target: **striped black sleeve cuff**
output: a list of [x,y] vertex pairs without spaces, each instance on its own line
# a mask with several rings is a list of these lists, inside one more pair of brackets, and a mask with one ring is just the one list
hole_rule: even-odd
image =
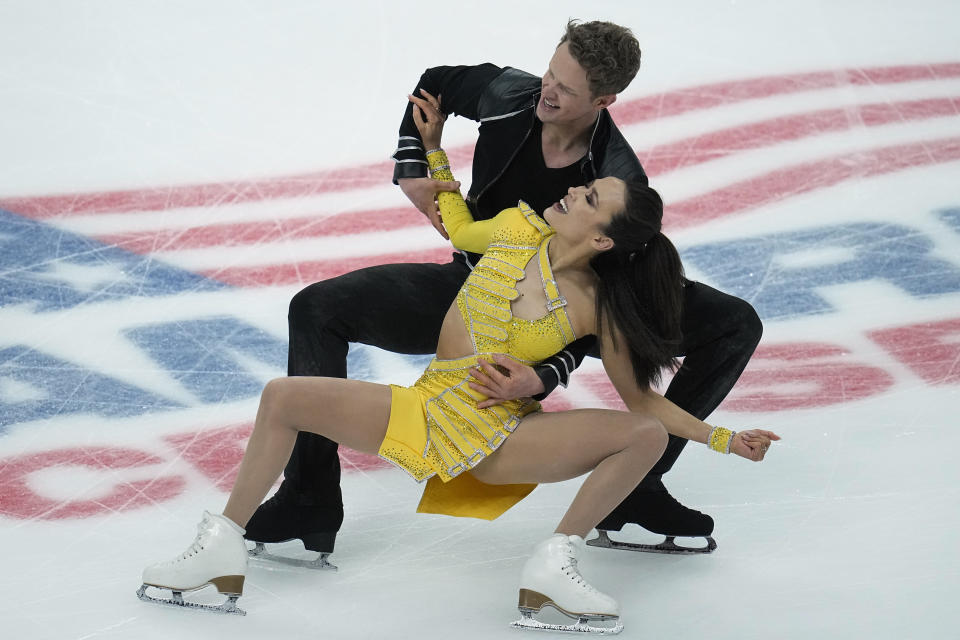
[[577,364],[575,357],[570,351],[563,350],[535,367],[535,371],[543,384],[544,392],[535,396],[535,400],[543,400],[558,386],[567,387],[571,375]]
[[428,163],[425,158],[425,151],[420,139],[410,136],[400,136],[397,147],[391,157],[395,162],[393,181],[395,185],[399,179],[425,177],[427,176]]

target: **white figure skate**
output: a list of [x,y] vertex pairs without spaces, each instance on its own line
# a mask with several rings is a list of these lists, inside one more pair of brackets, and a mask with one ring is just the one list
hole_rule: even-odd
[[[584,548],[584,541],[581,537],[556,534],[535,547],[534,553],[524,566],[521,577],[518,607],[522,618],[510,625],[519,628],[537,630],[607,634],[618,634],[622,629],[618,604],[613,598],[598,591],[584,580],[577,567],[578,557]],[[576,623],[567,625],[542,622],[534,618],[534,614],[540,612],[544,606],[550,606],[568,617],[577,619]],[[614,626],[600,626],[589,624],[593,621],[610,621]]]
[[[247,551],[243,536],[244,530],[226,517],[205,512],[202,520],[198,526],[198,534],[192,545],[183,553],[173,560],[151,565],[143,570],[142,584],[136,595],[143,601],[245,616],[246,612],[236,606],[237,600],[242,593],[247,563]],[[228,596],[228,600],[220,605],[207,605],[183,601],[183,592],[201,589],[211,583],[220,593]],[[172,599],[155,598],[145,594],[148,586],[172,591]]]

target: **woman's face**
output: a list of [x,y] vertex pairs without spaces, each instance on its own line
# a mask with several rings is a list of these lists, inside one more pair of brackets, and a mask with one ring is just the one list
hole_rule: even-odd
[[545,210],[543,216],[561,237],[568,238],[574,241],[601,235],[610,222],[613,216],[625,208],[626,184],[617,177],[608,177],[593,181],[586,186],[572,187],[561,200]]

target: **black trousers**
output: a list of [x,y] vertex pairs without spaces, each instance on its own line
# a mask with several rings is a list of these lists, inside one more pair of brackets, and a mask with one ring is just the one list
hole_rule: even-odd
[[[434,354],[443,319],[470,270],[460,255],[447,264],[391,264],[362,269],[306,287],[292,299],[289,311],[289,340],[288,375],[346,377],[348,343],[363,343],[401,354]],[[682,354],[686,357],[665,395],[676,404],[702,420],[725,398],[742,372],[759,341],[763,327],[750,304],[701,283],[689,282],[685,289]],[[339,460],[336,443],[316,434],[300,432],[285,473],[284,489],[295,490],[305,502],[320,505],[341,504]],[[671,436],[666,451],[645,479],[655,481],[672,467],[688,440]]]

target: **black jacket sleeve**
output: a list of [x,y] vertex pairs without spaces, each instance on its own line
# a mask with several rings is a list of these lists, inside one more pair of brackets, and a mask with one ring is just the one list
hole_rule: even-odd
[[568,385],[573,370],[580,366],[585,356],[596,349],[596,338],[592,334],[581,338],[568,345],[565,349],[536,365],[534,369],[544,386],[545,391],[533,397],[537,400],[543,400],[559,385],[564,387]]
[[[441,109],[443,113],[461,116],[479,121],[478,108],[484,91],[493,80],[502,73],[504,69],[489,63],[473,66],[443,66],[427,69],[422,75],[412,94],[418,97],[420,88],[441,99]],[[395,185],[400,178],[426,177],[427,173],[427,163],[422,141],[413,119],[412,105],[408,101],[400,128],[397,148],[392,156],[395,161],[393,180]]]

